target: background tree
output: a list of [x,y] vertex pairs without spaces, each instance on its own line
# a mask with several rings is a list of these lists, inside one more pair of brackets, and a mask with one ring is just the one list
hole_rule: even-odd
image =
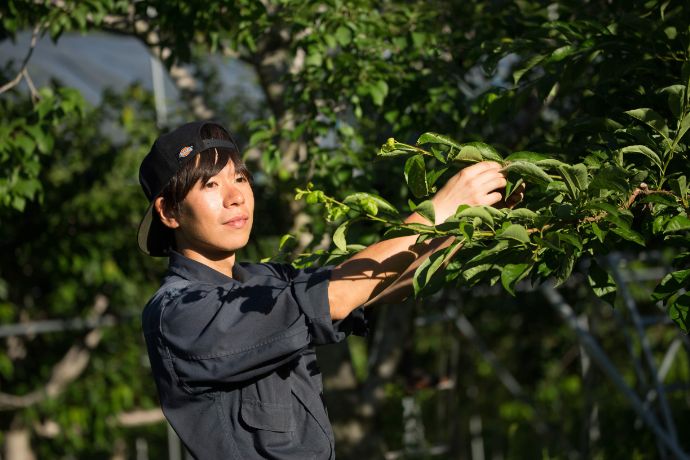
[[[344,363],[325,370],[341,457],[374,458],[403,447],[429,453],[427,444],[446,443],[451,456],[466,456],[475,432],[465,427],[481,419],[490,453],[518,457],[594,452],[612,458],[653,451],[654,437],[630,425],[630,409],[603,384],[586,383],[576,363],[577,347],[540,297],[518,290],[516,297],[480,297],[485,285],[500,281],[511,292],[522,277],[583,280],[577,269],[585,266],[596,297],[612,301],[615,286],[600,257],[613,249],[634,256],[650,249],[675,257],[676,269],[654,293],[680,327],[687,328],[688,240],[686,169],[688,116],[688,7],[670,2],[540,2],[245,1],[225,2],[102,1],[10,2],[0,7],[1,39],[12,39],[22,29],[59,41],[63,33],[103,31],[137,37],[165,64],[186,105],[178,119],[217,116],[239,134],[252,167],[265,172],[257,179],[257,213],[270,208],[276,225],[257,231],[245,255],[249,258],[302,256],[299,263],[330,259],[379,239],[385,230],[404,231],[386,209],[406,210],[422,203],[436,184],[465,163],[486,157],[506,159],[514,181],[529,182],[524,210],[511,214],[466,209],[447,227],[414,229],[430,236],[447,231],[466,241],[444,270],[439,258],[419,272],[416,290],[429,295],[443,285],[480,286],[469,293],[452,286],[422,301],[375,310],[371,340],[329,350],[326,363]],[[122,426],[133,411],[156,409],[155,393],[143,361],[137,316],[164,266],[138,254],[132,239],[145,204],[135,180],[138,163],[158,131],[151,96],[136,86],[124,94],[108,94],[99,107],[88,107],[75,92],[56,83],[50,88],[34,88],[29,72],[24,61],[4,70],[0,95],[0,188],[3,258],[0,267],[0,313],[5,324],[47,318],[113,315],[118,325],[85,333],[11,337],[0,356],[2,425],[8,459],[15,444],[42,457],[101,458],[140,433]],[[254,123],[243,127],[231,115],[242,111],[217,102],[206,60],[211,53],[242,59],[254,69],[265,98]],[[523,400],[501,387],[484,357],[458,345],[454,323],[428,321],[429,316],[459,305],[462,316],[481,326],[480,334],[525,387]],[[592,301],[592,291],[575,288],[568,292],[621,365],[630,367],[609,308]],[[601,401],[601,438],[586,437],[588,400]],[[406,429],[417,406],[428,428],[426,438]],[[687,419],[687,403],[681,395],[673,403],[681,422]],[[671,377],[688,380],[687,362],[674,365]],[[280,255],[275,252],[281,234],[294,235],[296,249],[284,238]],[[164,445],[152,442],[151,456],[163,456]],[[678,330],[658,329],[658,344]],[[165,435],[160,425],[146,435],[154,440]],[[428,130],[447,135],[418,139],[420,134]],[[329,220],[320,218],[325,203]]]

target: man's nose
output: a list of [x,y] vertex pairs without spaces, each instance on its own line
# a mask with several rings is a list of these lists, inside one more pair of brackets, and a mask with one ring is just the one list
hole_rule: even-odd
[[243,192],[237,184],[233,182],[229,182],[225,188],[224,200],[224,204],[226,207],[236,205],[240,205],[244,203],[245,199]]

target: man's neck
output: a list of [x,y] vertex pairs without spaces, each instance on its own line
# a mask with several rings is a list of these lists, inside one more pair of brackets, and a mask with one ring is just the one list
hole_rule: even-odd
[[207,254],[187,248],[185,248],[178,250],[181,254],[188,258],[203,264],[227,276],[232,278],[232,272],[235,261],[235,253],[213,254]]

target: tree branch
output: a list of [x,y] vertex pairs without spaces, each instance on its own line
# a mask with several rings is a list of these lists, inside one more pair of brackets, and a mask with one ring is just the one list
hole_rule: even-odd
[[119,413],[113,417],[117,425],[124,427],[132,427],[157,423],[161,422],[165,420],[164,414],[160,408],[153,409],[142,409]]
[[[31,41],[29,49],[23,61],[20,69],[16,76],[10,81],[0,87],[0,94],[4,93],[15,87],[21,82],[22,78],[26,78],[28,83],[31,81],[28,75],[27,67],[30,59],[36,46],[41,27],[40,23],[33,28]],[[38,94],[35,90],[32,83],[29,83],[29,86],[32,91],[32,96],[38,96]]]
[[[90,351],[96,347],[102,338],[101,328],[95,328],[71,346],[64,356],[53,368],[51,376],[44,386],[25,395],[19,396],[0,392],[0,411],[16,410],[32,406],[50,398],[54,398],[64,391],[66,387],[79,377],[87,366],[90,359]],[[91,313],[97,318],[103,315],[108,306],[108,298],[102,295],[97,295]]]

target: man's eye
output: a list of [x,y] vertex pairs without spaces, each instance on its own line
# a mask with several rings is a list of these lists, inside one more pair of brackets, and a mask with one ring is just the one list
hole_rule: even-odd
[[217,184],[215,181],[210,181],[205,184],[206,189],[207,188],[212,188],[218,185]]
[[247,178],[243,175],[238,175],[236,178],[236,182],[246,182],[247,180]]

